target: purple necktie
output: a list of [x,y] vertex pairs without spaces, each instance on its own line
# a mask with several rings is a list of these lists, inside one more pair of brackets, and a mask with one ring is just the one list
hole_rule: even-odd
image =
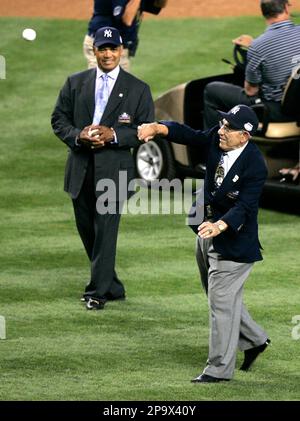
[[93,124],[99,124],[103,115],[105,109],[109,98],[109,87],[108,80],[109,76],[105,73],[101,75],[102,83],[99,89],[98,90],[96,97],[95,111],[94,113]]

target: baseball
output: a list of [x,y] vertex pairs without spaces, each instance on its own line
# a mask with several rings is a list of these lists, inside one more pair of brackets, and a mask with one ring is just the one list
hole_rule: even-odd
[[98,129],[89,129],[88,134],[88,136],[92,137],[96,135],[98,133]]
[[37,35],[35,30],[30,28],[27,28],[23,30],[22,35],[23,39],[27,40],[28,41],[34,41],[36,39],[36,35]]

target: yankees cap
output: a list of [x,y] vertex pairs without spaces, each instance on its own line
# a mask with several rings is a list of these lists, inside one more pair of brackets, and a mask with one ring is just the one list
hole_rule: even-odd
[[227,120],[230,126],[234,129],[247,131],[251,135],[256,132],[259,124],[259,121],[257,117],[255,112],[249,107],[241,104],[234,107],[227,113],[218,110],[218,112],[222,118]]
[[122,44],[122,39],[119,32],[116,28],[112,27],[103,27],[99,29],[98,29],[96,33],[95,34],[94,45],[95,47],[99,47],[103,45],[108,44],[119,46]]

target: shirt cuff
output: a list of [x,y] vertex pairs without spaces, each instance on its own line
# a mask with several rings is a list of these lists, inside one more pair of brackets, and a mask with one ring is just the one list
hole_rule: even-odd
[[79,135],[77,135],[75,139],[75,146],[80,147],[82,146],[80,142],[79,144]]
[[117,144],[119,143],[117,137],[117,135],[114,129],[112,127],[111,129],[113,132],[114,140],[109,143],[112,145]]

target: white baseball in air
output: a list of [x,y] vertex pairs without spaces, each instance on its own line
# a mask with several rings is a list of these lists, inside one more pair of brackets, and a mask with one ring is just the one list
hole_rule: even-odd
[[24,39],[28,41],[33,41],[35,40],[37,35],[35,30],[30,28],[27,28],[23,30],[22,35],[23,39]]

